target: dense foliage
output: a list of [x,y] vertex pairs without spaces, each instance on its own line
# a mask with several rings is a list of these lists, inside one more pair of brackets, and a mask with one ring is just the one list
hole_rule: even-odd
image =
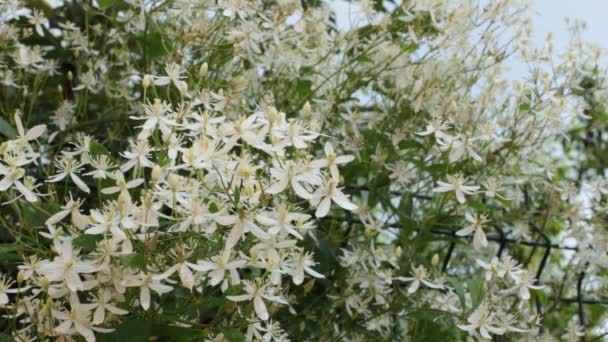
[[[598,337],[605,332],[605,306],[575,304],[581,292],[588,299],[603,299],[608,267],[606,220],[608,181],[605,177],[607,128],[604,51],[581,40],[582,22],[570,22],[572,38],[564,51],[554,51],[551,35],[540,49],[530,44],[531,24],[527,3],[519,0],[421,0],[356,2],[362,20],[347,27],[338,26],[330,6],[319,1],[85,0],[51,6],[45,1],[0,0],[0,265],[0,326],[5,338],[19,340],[146,341],[153,338],[175,341],[390,340],[436,341],[473,340],[569,341]],[[516,60],[530,68],[526,77],[515,80],[507,67]]]

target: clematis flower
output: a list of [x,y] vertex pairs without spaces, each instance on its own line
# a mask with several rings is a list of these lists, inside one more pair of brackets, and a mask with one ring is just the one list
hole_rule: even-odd
[[413,277],[397,277],[393,278],[400,281],[411,282],[411,284],[408,288],[407,293],[412,294],[417,291],[421,284],[423,284],[430,288],[437,289],[443,289],[444,287],[443,285],[434,283],[430,281],[428,277],[428,273],[426,269],[422,264],[417,267],[413,267]]
[[232,285],[236,285],[240,283],[240,278],[238,270],[247,264],[247,260],[236,258],[231,260],[230,255],[232,254],[227,250],[207,260],[200,260],[196,263],[199,265],[199,269],[203,272],[208,272],[209,280],[210,285],[215,286],[222,282],[221,289],[224,292],[228,287],[228,282],[226,278],[226,272],[228,272],[230,276],[230,282]]
[[467,236],[474,233],[473,244],[476,250],[487,247],[488,242],[485,234],[483,229],[483,225],[488,222],[487,216],[483,214],[479,215],[478,214],[466,213],[464,218],[471,224],[455,233],[458,236]]
[[268,284],[261,284],[246,280],[243,283],[245,288],[246,294],[231,296],[226,296],[227,299],[237,302],[253,300],[254,310],[259,318],[263,320],[268,320],[269,316],[264,300],[264,299],[284,304],[289,304],[280,296],[274,295],[272,290]]
[[312,205],[317,206],[315,214],[317,218],[325,217],[329,212],[332,200],[334,202],[344,209],[351,211],[358,209],[358,207],[350,201],[346,195],[337,187],[337,180],[326,177],[322,185],[314,193],[310,201]]
[[454,192],[458,201],[458,202],[462,204],[466,202],[465,195],[470,195],[475,194],[479,187],[480,186],[465,185],[467,180],[462,174],[458,174],[455,176],[447,176],[448,180],[447,182],[439,181],[436,184],[440,185],[432,190],[434,192]]
[[55,161],[55,164],[59,172],[55,175],[49,178],[46,182],[58,182],[69,176],[70,178],[78,188],[87,193],[90,193],[90,189],[82,179],[77,174],[82,168],[82,164],[76,160],[71,157],[63,157]]
[[54,245],[57,255],[53,261],[44,260],[40,262],[39,268],[39,272],[43,275],[47,277],[49,281],[65,281],[70,291],[75,292],[84,290],[85,288],[79,274],[84,273],[91,273],[95,272],[97,268],[93,262],[81,260],[78,256],[78,251],[73,249],[71,238],[66,238],[62,240],[58,239],[54,241]]

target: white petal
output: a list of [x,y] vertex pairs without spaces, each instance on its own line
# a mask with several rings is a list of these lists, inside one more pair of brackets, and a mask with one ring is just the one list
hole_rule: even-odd
[[45,221],[45,225],[53,225],[65,218],[68,214],[69,216],[70,211],[71,210],[67,209],[58,212],[50,217]]
[[38,200],[34,193],[30,190],[22,183],[19,181],[15,181],[14,183],[17,188],[21,194],[23,194],[27,201],[30,202],[35,202]]
[[264,302],[261,297],[257,296],[255,296],[253,301],[254,303],[254,307],[255,311],[259,318],[263,320],[267,320],[269,317],[266,306]]
[[331,201],[330,197],[325,197],[320,203],[317,208],[315,215],[318,219],[319,218],[326,216],[329,212]]
[[359,208],[358,207],[350,201],[343,193],[337,190],[332,198],[336,204],[337,204],[341,207],[346,210],[353,211]]
[[150,305],[150,292],[148,288],[146,287],[142,287],[140,291],[140,303],[143,309],[147,311],[149,309]]
[[34,140],[35,139],[42,135],[46,129],[46,125],[42,124],[44,125],[38,125],[33,127],[27,132],[25,136],[28,141]]
[[89,188],[76,174],[72,173],[71,172],[70,176],[72,180],[77,186],[79,188],[83,191],[87,193],[90,193],[90,189]]
[[476,229],[473,241],[474,243],[474,248],[479,249],[487,247],[488,242],[485,234],[482,228],[477,228],[479,229]]

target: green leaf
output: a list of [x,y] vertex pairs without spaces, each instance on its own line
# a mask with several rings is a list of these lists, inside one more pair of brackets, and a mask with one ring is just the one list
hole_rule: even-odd
[[120,257],[120,261],[122,265],[139,269],[145,271],[146,271],[146,263],[145,258],[142,254],[136,253],[133,254]]
[[23,219],[27,223],[28,227],[34,228],[39,227],[45,227],[45,222],[51,215],[57,211],[58,207],[55,203],[47,203],[43,202],[35,205],[28,205],[24,207]]
[[467,284],[467,288],[472,300],[472,304],[474,308],[478,307],[484,297],[483,288],[483,282],[479,280],[481,279],[475,278],[473,278],[468,280]]
[[227,328],[224,328],[222,332],[223,333],[225,338],[230,342],[241,342],[245,341],[245,338],[241,331],[237,328],[231,327]]
[[21,259],[19,256],[18,251],[19,251],[21,246],[20,246],[16,243],[7,243],[5,244],[0,244],[0,262],[4,263],[7,262],[15,261]]
[[311,91],[312,81],[304,79],[302,79],[297,81],[296,90],[300,98],[305,98],[309,95]]
[[16,137],[17,133],[16,131],[4,118],[0,117],[0,133],[10,139],[12,139]]
[[91,141],[89,145],[89,152],[93,158],[96,158],[101,155],[111,156],[110,153],[106,147],[99,143],[94,141]]
[[[146,54],[150,59],[154,59],[168,55],[171,51],[166,49],[171,48],[171,44],[170,40],[163,40],[164,35],[160,32],[149,32],[146,37],[146,43],[145,50]],[[144,41],[144,38],[142,34],[140,41]]]
[[151,334],[154,336],[167,338],[171,341],[183,342],[196,341],[203,341],[207,337],[208,333],[204,330],[197,329],[193,328],[181,327],[164,324],[154,324],[152,327]]
[[466,307],[465,291],[464,284],[461,280],[458,279],[453,277],[449,277],[451,281],[450,282],[450,283],[453,287],[457,296],[458,296],[461,306],[464,310]]
[[132,319],[124,322],[116,328],[114,332],[107,334],[97,334],[97,342],[113,342],[117,341],[124,342],[147,342],[149,337],[152,335],[152,322],[142,319]]
[[83,234],[75,238],[73,241],[74,246],[78,248],[84,253],[88,253],[93,251],[96,250],[97,242],[101,240],[101,236],[97,235],[87,235]]
[[100,9],[105,10],[109,8],[118,1],[114,0],[97,0],[98,5],[99,3]]

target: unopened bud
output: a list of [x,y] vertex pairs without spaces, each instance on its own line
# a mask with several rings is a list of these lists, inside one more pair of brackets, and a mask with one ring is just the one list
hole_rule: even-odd
[[273,106],[270,106],[268,109],[268,121],[272,123],[278,118],[278,113],[277,109]]
[[437,266],[439,262],[439,258],[438,254],[434,254],[432,258],[431,262],[433,266]]
[[152,83],[152,75],[147,74],[143,76],[142,85],[144,88],[148,88]]
[[206,62],[202,64],[199,70],[199,75],[201,78],[206,76],[206,75],[208,71],[208,65]]
[[74,80],[73,79],[73,75],[72,71],[68,71],[67,75],[67,79],[70,81]]
[[25,274],[23,270],[20,270],[17,275],[17,283],[20,284],[25,280]]
[[187,82],[183,81],[179,81],[177,85],[179,91],[181,96],[184,97],[187,95],[188,91],[188,86]]
[[122,190],[119,195],[117,199],[117,207],[120,209],[125,208],[126,204],[129,202],[129,198],[130,196],[127,190]]
[[309,104],[309,100],[308,102],[307,100],[302,109],[302,113],[304,120],[308,120],[309,119],[312,112],[310,102]]
[[172,191],[176,191],[179,187],[180,184],[179,177],[173,173],[168,176],[168,181],[167,179],[170,188]]
[[163,171],[161,167],[160,166],[156,164],[152,169],[151,173],[151,177],[153,182],[156,183],[161,179],[163,175]]

